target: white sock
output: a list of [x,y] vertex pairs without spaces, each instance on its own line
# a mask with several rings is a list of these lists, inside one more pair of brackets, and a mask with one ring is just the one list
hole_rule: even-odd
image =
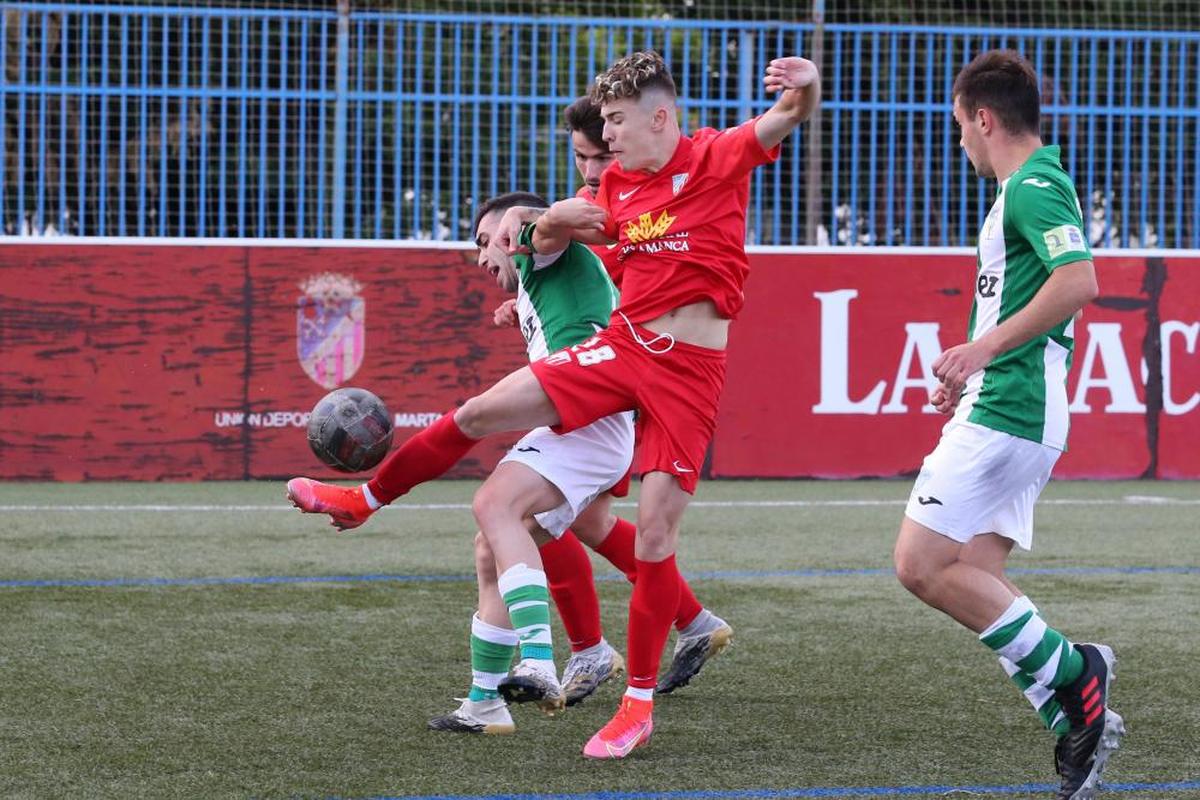
[[374,497],[369,488],[368,484],[364,483],[361,486],[364,498],[368,505],[373,510],[377,510],[384,505]]
[[625,692],[625,696],[631,697],[638,700],[651,701],[653,700],[654,692],[654,688],[640,688],[629,686]]

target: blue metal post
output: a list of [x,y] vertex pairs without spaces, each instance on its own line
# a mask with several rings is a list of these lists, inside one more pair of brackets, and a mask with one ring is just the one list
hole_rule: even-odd
[[[6,223],[5,191],[8,178],[7,171],[7,159],[0,156],[0,235],[6,233]],[[0,64],[6,65],[8,56],[7,49],[7,15],[0,13]],[[0,79],[0,120],[7,118],[7,81]],[[0,123],[0,153],[7,153],[6,125]],[[64,36],[67,27],[68,17],[64,14],[63,21]],[[66,182],[60,181],[60,188]]]
[[258,133],[257,224],[255,236],[264,238],[267,234],[266,219],[268,171],[267,131],[269,117],[268,96],[269,62],[268,58],[270,33],[269,26],[270,18],[263,16],[260,21],[261,38],[258,48],[260,55],[259,95],[257,99],[258,113]]
[[240,39],[243,55],[240,60],[241,66],[238,151],[237,188],[237,236],[242,237],[248,236],[245,225],[246,203],[246,188],[247,140],[249,83],[249,63],[251,50],[248,45],[249,39],[249,27],[250,17],[242,18],[241,35]]
[[[324,237],[326,228],[326,187],[329,182],[327,169],[326,114],[328,104],[326,100],[327,55],[328,25],[326,20],[322,19],[320,29],[320,62],[318,92],[320,99],[318,105],[318,150],[316,235],[319,239]],[[329,220],[332,227],[332,213]]]
[[[537,193],[537,149],[540,118],[540,109],[536,103],[529,102],[524,112],[528,122],[527,143],[527,166],[526,191]],[[535,20],[530,27],[530,40],[528,48],[530,56],[528,98],[538,97],[539,43],[540,28]]]
[[297,82],[299,98],[298,105],[297,137],[298,145],[296,173],[297,177],[297,204],[295,224],[295,236],[302,239],[305,235],[306,197],[307,187],[307,161],[306,157],[307,133],[307,110],[311,95],[308,80],[308,59],[310,27],[309,19],[301,20],[299,77]]
[[[34,233],[44,231],[46,226],[45,209],[46,177],[46,148],[47,144],[46,125],[48,94],[43,90],[39,93],[38,106],[38,144],[36,217],[32,227]],[[39,64],[40,70],[39,83],[44,83],[48,70],[48,28],[49,14],[42,14],[40,55]]]
[[222,18],[221,23],[221,35],[220,100],[218,108],[219,122],[219,133],[217,235],[223,238],[226,234],[226,165],[229,160],[228,156],[227,129],[228,118],[226,100],[228,85],[229,39],[228,18]]
[[142,24],[141,49],[141,90],[138,165],[138,236],[144,236],[146,231],[147,202],[146,193],[149,166],[147,144],[149,128],[148,104],[149,70],[149,20],[143,17]]
[[279,78],[280,95],[278,117],[279,129],[277,155],[278,160],[276,169],[278,184],[277,236],[282,237],[287,235],[286,226],[287,190],[288,186],[287,173],[287,112],[290,102],[288,98],[288,54],[289,32],[287,16],[280,19],[279,45],[280,55]]
[[[18,79],[20,88],[17,94],[18,112],[18,128],[17,137],[18,145],[17,168],[17,212],[16,229],[19,234],[25,223],[26,210],[25,203],[25,140],[27,127],[25,117],[25,88],[27,84],[26,61],[27,44],[26,25],[26,15],[21,13],[18,28],[18,51],[19,62]],[[81,124],[80,141],[85,141]],[[8,69],[5,63],[4,70]]]
[[[365,79],[364,75],[365,61],[365,22],[356,26],[357,45],[354,69],[355,73],[355,82],[352,92],[356,95],[355,100],[354,162],[352,188],[353,207],[350,215],[353,222],[351,236],[358,239],[361,235],[363,189],[362,188],[363,170],[364,135]],[[423,52],[419,47],[417,52]]]
[[[395,41],[396,45],[396,56],[393,149],[393,238],[401,238],[404,197],[402,189],[404,131],[403,120],[404,66],[406,59],[404,44],[404,31],[407,23],[401,22],[397,24]],[[475,29],[478,37],[479,25]]]
[[334,238],[344,238],[347,128],[347,106],[349,59],[349,0],[338,0],[336,77],[335,82],[335,109],[333,155],[333,172],[331,230]]
[[[384,104],[382,99],[373,103],[375,122],[375,143],[373,156],[374,164],[374,223],[372,236],[376,239],[382,238],[383,208],[383,149],[384,141],[383,126]],[[384,56],[384,21],[376,21],[375,45],[376,49],[376,91],[382,95],[384,80],[383,76]]]
[[119,208],[118,235],[124,236],[127,232],[126,227],[127,207],[126,209],[127,147],[128,98],[131,90],[128,84],[128,38],[129,16],[121,17],[120,59],[120,85],[122,90],[120,95],[119,112],[120,121],[118,154],[119,194]]
[[179,84],[180,95],[179,100],[180,115],[179,138],[179,154],[178,231],[180,236],[186,235],[187,204],[186,199],[187,170],[188,128],[187,114],[188,106],[188,62],[189,52],[188,43],[189,33],[188,28],[189,18],[185,16],[181,18],[180,32],[181,54],[181,66]]
[[[460,191],[462,156],[461,138],[462,76],[461,60],[462,56],[462,23],[454,25],[454,45],[455,61],[461,66],[453,70],[453,94],[461,100],[454,102],[452,116],[452,131],[453,149],[451,157],[450,214],[449,223],[451,231],[451,239],[459,239],[461,233],[460,220],[461,204]],[[476,83],[473,88],[478,91],[479,87]],[[478,106],[478,102],[471,104]]]

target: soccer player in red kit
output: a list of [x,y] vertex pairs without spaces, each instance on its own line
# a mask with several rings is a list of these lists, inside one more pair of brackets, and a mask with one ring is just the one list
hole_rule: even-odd
[[[744,244],[750,171],[779,157],[779,143],[812,113],[820,99],[819,76],[813,63],[797,57],[772,60],[763,81],[780,99],[762,115],[723,132],[705,128],[685,137],[680,131],[674,83],[660,55],[641,51],[618,61],[596,79],[592,92],[605,120],[604,136],[619,164],[605,171],[595,205],[580,199],[561,201],[535,223],[531,239],[535,252],[553,253],[571,239],[616,243],[624,266],[621,304],[608,327],[587,340],[516,371],[404,443],[365,486],[352,489],[298,479],[289,482],[289,496],[305,511],[329,514],[338,527],[360,526],[376,507],[445,472],[485,435],[549,425],[566,432],[623,409],[640,411],[639,471],[643,474],[635,544],[637,577],[630,604],[627,665],[629,685],[616,715],[584,747],[585,756],[620,759],[650,740],[657,666],[678,605],[679,583],[675,555],[680,525],[713,431],[723,382],[728,327],[741,308],[748,265]],[[541,565],[525,526],[523,509],[477,509],[477,520],[499,561]],[[492,246],[505,246],[499,235]]]
[[[549,588],[570,642],[571,656],[564,668],[561,681],[568,707],[581,701],[623,667],[623,660],[605,639],[591,563],[581,542],[600,554],[631,580],[636,580],[635,546],[635,526],[611,513],[612,499],[628,495],[629,474],[620,483],[601,494],[582,512],[563,536],[551,539],[538,546]],[[656,686],[656,693],[668,693],[689,683],[710,659],[724,650],[732,640],[734,630],[727,622],[699,603],[686,580],[680,575],[680,597],[674,624],[679,633],[669,667]],[[593,200],[598,192],[603,172],[615,160],[603,138],[604,121],[598,105],[585,95],[564,109],[563,117],[570,139],[574,161],[583,183],[576,196]],[[618,287],[622,268],[616,243],[591,246]],[[494,312],[498,325],[516,325],[515,301],[508,301]],[[545,208],[517,208],[509,219],[534,222]]]

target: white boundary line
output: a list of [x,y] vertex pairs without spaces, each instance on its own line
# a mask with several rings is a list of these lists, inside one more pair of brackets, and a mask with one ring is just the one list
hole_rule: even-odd
[[[421,240],[243,238],[189,237],[123,237],[89,236],[74,237],[0,236],[0,244],[88,246],[100,245],[200,247],[252,247],[350,249],[416,249],[473,250],[476,246],[470,242]],[[926,246],[819,246],[747,245],[747,253],[771,254],[870,255],[892,256],[903,255],[937,255],[974,256],[974,247]],[[1098,248],[1091,251],[1096,255],[1108,257],[1135,257],[1200,258],[1200,249],[1127,248]]]
[[[140,512],[163,513],[198,512],[296,512],[292,506],[282,503],[273,505],[261,504],[68,504],[62,505],[14,504],[0,505],[0,512]],[[707,508],[903,507],[907,500],[846,499],[836,500],[693,501],[688,507]],[[1200,506],[1200,500],[1150,495],[1128,495],[1118,498],[1068,499],[1047,499],[1038,502],[1042,506]],[[386,507],[390,511],[468,511],[471,506],[466,503],[430,503],[426,504],[397,504]],[[624,508],[636,508],[637,504],[632,502],[616,502],[614,506]]]

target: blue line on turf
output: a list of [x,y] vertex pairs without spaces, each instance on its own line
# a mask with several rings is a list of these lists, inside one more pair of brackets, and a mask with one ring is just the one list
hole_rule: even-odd
[[[475,581],[474,575],[415,575],[378,573],[374,574],[294,576],[221,576],[170,578],[166,577],[77,579],[28,579],[0,580],[0,588],[139,587],[181,587],[198,586],[383,583],[434,583]],[[891,568],[848,568],[844,569],[806,569],[765,571],[741,570],[688,572],[685,576],[690,580],[721,579],[808,578],[878,576],[894,574]],[[1200,566],[1130,566],[1126,567],[1084,567],[1014,568],[1007,571],[1011,574],[1081,576],[1156,574],[1200,574]],[[596,580],[611,581],[624,580],[624,575],[597,575]]]
[[[977,785],[956,786],[951,785],[851,787],[823,787],[780,789],[757,789],[714,791],[619,792],[611,791],[571,794],[524,794],[403,796],[411,800],[633,800],[637,798],[648,798],[660,800],[725,800],[783,798],[837,798],[942,795],[953,793],[997,794],[1050,793],[1058,788],[1046,783],[993,786]],[[1154,783],[1105,783],[1105,792],[1159,792],[1200,789],[1200,780]],[[369,800],[399,800],[400,796],[375,796]]]

